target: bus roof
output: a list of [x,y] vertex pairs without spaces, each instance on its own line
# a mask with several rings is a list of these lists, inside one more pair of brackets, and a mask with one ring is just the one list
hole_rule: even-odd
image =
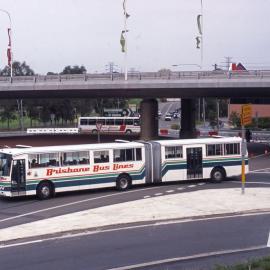
[[108,143],[92,144],[70,145],[47,146],[36,147],[22,148],[8,148],[0,149],[0,153],[10,154],[15,156],[23,154],[42,153],[49,153],[67,151],[73,152],[77,151],[98,150],[117,148],[132,148],[141,147],[144,145],[138,142],[116,142],[114,143]]
[[166,140],[160,140],[155,142],[157,142],[161,145],[167,146],[174,145],[174,144],[177,145],[181,144],[182,145],[186,145],[205,144],[209,144],[230,143],[234,143],[241,142],[242,139],[239,137],[210,137],[206,138],[188,139],[184,139]]

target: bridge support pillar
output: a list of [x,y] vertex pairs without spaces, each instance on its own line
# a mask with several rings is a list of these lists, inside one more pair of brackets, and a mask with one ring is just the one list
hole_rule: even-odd
[[197,134],[196,133],[196,100],[194,99],[181,99],[181,122],[180,137],[181,139],[196,138]]
[[158,130],[159,126],[158,121],[158,103],[156,99],[145,99],[141,102],[140,106],[141,114],[141,138],[142,140],[146,140],[157,139],[158,137]]

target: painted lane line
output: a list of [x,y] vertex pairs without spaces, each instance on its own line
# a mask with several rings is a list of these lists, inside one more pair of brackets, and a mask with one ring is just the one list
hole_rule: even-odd
[[160,196],[164,194],[162,193],[158,193],[154,194],[156,196]]
[[66,207],[83,203],[93,201],[100,199],[108,198],[118,196],[124,195],[130,193],[134,193],[142,191],[152,190],[154,189],[158,189],[161,187],[150,187],[152,188],[147,188],[135,190],[127,191],[124,193],[116,193],[108,195],[98,196],[100,197],[91,198],[74,202],[60,205],[34,211],[26,213],[11,217],[0,220],[0,224],[1,223],[12,220],[17,219],[22,217],[26,217],[32,215],[57,209]]
[[171,193],[175,192],[175,190],[167,190],[166,193]]
[[158,265],[183,261],[190,260],[205,258],[213,256],[218,256],[222,255],[235,254],[235,253],[253,251],[264,249],[267,247],[262,245],[260,246],[252,246],[247,248],[237,249],[233,249],[217,251],[205,253],[201,253],[193,255],[180,257],[171,258],[144,263],[136,264],[125,266],[114,268],[106,269],[109,270],[129,270],[136,269],[144,267],[148,267]]
[[197,185],[201,186],[207,184],[205,183],[200,183]]
[[125,227],[123,227],[108,229],[97,228],[96,230],[85,231],[72,234],[68,232],[60,235],[61,236],[55,236],[42,239],[32,240],[34,241],[28,241],[10,244],[0,244],[0,249],[8,248],[16,246],[30,245],[32,244],[51,241],[57,240],[74,238],[87,236],[102,233],[108,233],[118,231],[116,232],[122,231],[138,229],[151,227],[158,226],[163,226],[175,224],[190,223],[201,221],[212,220],[231,219],[241,217],[268,215],[270,214],[270,210],[266,212],[243,213],[241,213],[236,215],[232,215],[230,214],[225,216],[213,217],[193,219],[194,218],[186,218],[181,220],[161,221],[154,223],[145,224],[139,225],[133,225]]
[[270,231],[269,233],[268,242],[267,243],[267,247],[269,247],[270,249]]
[[180,188],[178,188],[176,189],[180,191],[186,189],[182,187]]
[[150,196],[144,196],[143,198],[145,199],[150,198],[152,197]]
[[[270,185],[270,182],[252,182],[246,181],[246,184],[259,184],[266,185]],[[241,181],[229,181],[232,183],[236,183],[241,184]]]
[[193,188],[197,186],[195,185],[192,185],[188,186],[188,188]]
[[249,171],[249,173],[257,172],[265,170],[270,170],[270,168],[263,168],[265,169],[261,169]]
[[256,172],[251,173],[253,174],[269,174],[270,172],[270,171],[260,171]]

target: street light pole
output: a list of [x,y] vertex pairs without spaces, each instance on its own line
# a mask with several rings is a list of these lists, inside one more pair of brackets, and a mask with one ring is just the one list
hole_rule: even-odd
[[9,12],[3,9],[0,9],[0,11],[8,15],[9,21],[9,26],[10,24],[9,30],[10,28],[9,32],[10,30],[9,34],[10,38],[10,44],[9,44],[11,56],[10,72],[10,77],[12,82],[13,72],[13,57],[12,42],[12,24],[11,17]]

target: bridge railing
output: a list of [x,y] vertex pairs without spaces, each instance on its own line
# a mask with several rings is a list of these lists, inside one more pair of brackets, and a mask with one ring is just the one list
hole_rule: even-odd
[[[196,79],[200,80],[207,79],[237,79],[242,78],[251,79],[258,78],[256,79],[270,78],[270,70],[250,70],[248,71],[186,71],[174,72],[170,71],[150,72],[130,72],[128,75],[128,80],[183,80]],[[24,76],[13,76],[12,81],[10,77],[0,76],[0,83],[26,83],[63,82],[76,81],[80,82],[85,81],[94,81],[99,80],[106,81],[123,81],[125,77],[123,73],[102,73],[98,74],[83,74],[53,75],[46,75]]]

